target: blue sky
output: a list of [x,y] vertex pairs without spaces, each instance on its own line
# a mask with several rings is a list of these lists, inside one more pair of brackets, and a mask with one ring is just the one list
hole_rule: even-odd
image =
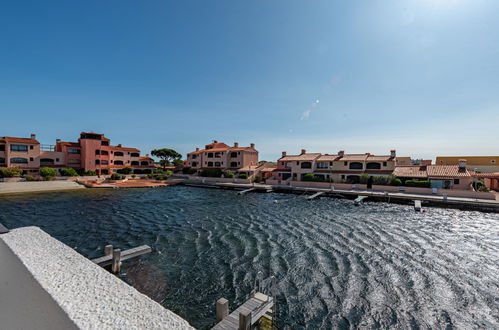
[[26,136],[35,131],[41,143],[53,143],[54,139],[75,140],[81,130],[103,132],[115,143],[138,147],[145,153],[154,148],[169,147],[185,153],[214,139],[227,142],[255,143],[262,159],[275,160],[283,149],[293,154],[303,148],[314,152],[334,153],[341,149],[351,152],[386,153],[396,147],[398,154],[424,158],[452,154],[486,155],[499,153],[499,1],[488,0],[340,1],[232,1],[5,1],[0,4],[0,135]]

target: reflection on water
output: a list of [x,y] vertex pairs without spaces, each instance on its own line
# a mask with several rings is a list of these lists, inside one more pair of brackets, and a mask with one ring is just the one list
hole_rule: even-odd
[[415,213],[412,207],[382,203],[367,203],[355,208],[351,201],[326,198],[308,202],[299,196],[279,194],[250,194],[240,197],[233,191],[180,187],[110,191],[83,191],[0,197],[0,222],[10,228],[36,225],[88,257],[100,256],[106,243],[125,249],[148,243],[153,249],[153,253],[124,265],[123,278],[139,290],[185,318],[195,327],[206,328],[214,323],[214,302],[222,296],[229,299],[232,309],[244,301],[253,288],[257,272],[264,279],[277,276],[277,303],[276,310],[278,327],[288,329],[321,329],[359,327],[378,328],[499,328],[499,240],[498,215],[446,209],[430,208],[424,213]]

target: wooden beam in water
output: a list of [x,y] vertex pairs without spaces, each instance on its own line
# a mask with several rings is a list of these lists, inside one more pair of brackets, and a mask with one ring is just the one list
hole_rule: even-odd
[[326,192],[318,192],[312,195],[307,197],[307,200],[312,200],[320,196]]
[[363,200],[367,198],[369,196],[358,196],[354,201],[355,205],[360,205],[363,201]]
[[[121,251],[121,256],[120,260],[123,261],[139,256],[145,254],[152,252],[152,248],[147,245],[143,245],[138,247],[130,249],[123,251]],[[112,265],[113,263],[113,253],[101,257],[90,260],[102,267]],[[104,251],[107,253],[107,250]]]
[[414,208],[416,212],[421,212],[422,210],[421,200],[415,200],[414,203]]
[[256,293],[255,295],[215,325],[211,330],[239,330],[242,320],[243,329],[246,329],[249,321],[250,327],[257,323],[273,306],[273,298],[261,293]]
[[238,192],[238,195],[243,195],[249,192],[256,190],[256,188],[252,188],[248,189]]

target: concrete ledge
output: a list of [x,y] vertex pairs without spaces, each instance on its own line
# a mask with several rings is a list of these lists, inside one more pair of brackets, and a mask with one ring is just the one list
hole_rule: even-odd
[[[26,306],[22,309],[0,308],[1,325],[12,324],[19,326],[12,328],[41,329],[66,329],[70,328],[91,329],[193,329],[185,320],[153,301],[124,282],[95,264],[72,249],[36,227],[27,227],[12,230],[8,233],[0,235],[0,293],[2,305],[17,302],[17,306]],[[9,290],[8,287],[27,287],[42,288],[38,290]],[[23,309],[40,311],[36,313],[23,313]],[[10,285],[5,284],[6,277]]]
[[0,183],[0,194],[28,193],[32,192],[55,191],[70,190],[85,189],[85,186],[79,184],[73,181],[36,181],[32,182],[6,182]]

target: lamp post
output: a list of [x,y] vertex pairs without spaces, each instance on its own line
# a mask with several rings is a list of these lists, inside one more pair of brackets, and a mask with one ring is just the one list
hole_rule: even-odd
[[477,169],[475,166],[474,170],[475,174],[474,179],[475,187],[474,191],[475,189],[475,197],[477,203],[478,200],[477,191],[478,185],[476,179]]

